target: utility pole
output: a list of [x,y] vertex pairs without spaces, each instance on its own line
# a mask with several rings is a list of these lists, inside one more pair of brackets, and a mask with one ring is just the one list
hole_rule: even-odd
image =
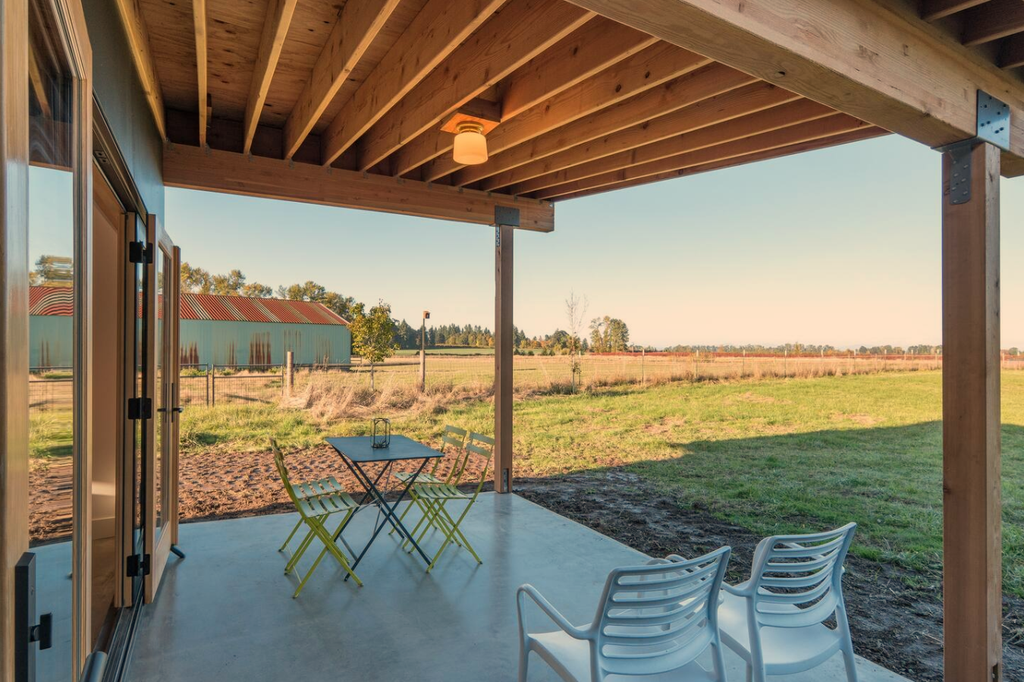
[[426,333],[425,326],[426,320],[430,318],[430,311],[423,311],[421,327],[421,341],[420,364],[420,384],[421,392],[425,392],[426,371],[425,366]]

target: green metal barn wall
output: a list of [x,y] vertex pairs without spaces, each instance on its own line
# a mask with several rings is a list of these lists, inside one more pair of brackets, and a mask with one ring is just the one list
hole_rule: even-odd
[[[229,322],[204,320],[181,320],[181,364],[254,365],[283,365],[285,351],[292,350],[297,364],[348,364],[351,357],[351,337],[348,327],[341,325],[323,325],[275,323]],[[68,367],[72,362],[72,318],[68,316],[50,316],[30,316],[30,363],[33,368]]]
[[203,320],[181,320],[181,364],[252,365],[282,365],[287,351],[293,351],[296,364],[348,364],[351,356],[351,337],[348,327],[341,325],[321,325],[278,323],[230,322]]

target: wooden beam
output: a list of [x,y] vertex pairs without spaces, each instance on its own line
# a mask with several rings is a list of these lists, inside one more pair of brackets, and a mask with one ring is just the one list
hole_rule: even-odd
[[873,124],[934,147],[973,137],[977,131],[976,90],[981,89],[1009,104],[1011,111],[1011,152],[1003,157],[1003,172],[1013,176],[1024,172],[1024,84],[976,53],[950,41],[940,28],[922,21],[913,8],[865,0],[638,0],[569,0],[578,5],[748,73]]
[[[568,36],[550,49],[533,59],[509,77],[501,103],[501,120],[503,126],[517,116],[651,46],[659,40],[635,30],[598,17]],[[442,155],[441,164],[444,168],[441,174],[446,175],[462,167],[446,156],[453,148],[454,138],[452,134],[436,130],[427,130],[406,146],[402,153],[404,168],[396,168],[399,174],[403,174]],[[430,180],[440,176],[422,178]]]
[[554,213],[551,203],[502,195],[338,169],[325,169],[320,166],[181,145],[167,145],[163,157],[164,184],[168,186],[402,214],[485,225],[493,224],[495,206],[508,206],[520,209],[522,229],[548,232],[554,230]]
[[495,383],[494,433],[496,441],[494,451],[494,489],[499,493],[511,493],[514,460],[513,455],[513,393],[514,381],[513,364],[514,360],[513,315],[513,248],[514,228],[506,225],[496,225],[495,254]]
[[1002,680],[1002,596],[1000,466],[1001,448],[1000,421],[999,151],[990,145],[982,144],[969,151],[971,163],[970,200],[955,206],[950,199],[961,195],[961,188],[953,186],[957,171],[949,154],[943,154],[942,235],[943,412],[944,614],[944,677],[948,680]]
[[311,78],[304,88],[285,124],[285,146],[286,158],[292,158],[370,46],[400,3],[400,0],[350,0],[344,6],[332,31],[312,70]]
[[[570,88],[535,105],[514,120],[502,125],[488,137],[488,149],[492,158],[525,142],[636,95],[649,91],[671,80],[710,63],[706,58],[670,45],[656,44]],[[463,169],[449,155],[434,161],[424,169],[423,180],[436,180]],[[471,177],[485,177],[493,162],[465,170],[464,175]]]
[[886,135],[888,132],[878,128],[865,128],[859,130],[827,138],[792,145],[778,149],[768,150],[730,159],[694,166],[657,175],[584,191],[560,197],[557,202],[605,193],[644,185],[662,181],[755,163],[842,145]]
[[206,146],[209,99],[208,93],[207,38],[207,25],[206,0],[193,0],[192,4],[193,10],[195,46],[196,55],[198,84],[198,132],[200,146]]
[[243,153],[249,154],[265,101],[298,0],[269,0],[268,10],[263,29],[256,64],[253,71],[244,119],[244,136]]
[[[656,118],[642,121],[617,133],[600,137],[585,143],[569,147],[547,157],[495,175],[481,182],[480,189],[494,190],[512,185],[519,188],[528,183],[534,188],[508,192],[513,194],[526,193],[549,185],[533,185],[534,180],[549,180],[554,176],[561,176],[563,169],[573,169],[624,153],[696,130],[803,98],[766,83],[754,83]],[[827,112],[833,111],[821,105],[816,105]],[[549,184],[559,184],[567,180],[563,179]]]
[[963,15],[964,27],[962,37],[963,45],[971,46],[993,41],[1019,32],[1024,31],[1024,3],[1019,0],[993,0],[991,2],[971,10]]
[[940,19],[976,6],[983,4],[990,0],[924,0],[921,4],[921,18],[927,21],[936,21]]
[[570,125],[556,128],[492,158],[485,164],[465,168],[453,176],[453,185],[465,185],[555,154],[571,145],[583,143],[629,128],[637,123],[679,110],[706,99],[752,83],[754,78],[725,66],[713,64],[662,84],[658,87],[573,121]]
[[[594,158],[512,186],[508,194],[530,194],[544,189],[601,175],[625,168],[742,139],[774,130],[834,115],[834,110],[791,94],[788,103],[744,113],[733,114],[714,125],[677,127],[678,133],[673,135],[656,135],[650,142],[630,147],[623,151],[606,154],[603,145],[598,145]],[[785,92],[764,84],[775,92]],[[649,128],[656,127],[656,121],[650,124]],[[634,133],[630,129],[626,134]]]
[[1000,47],[999,60],[999,65],[1005,69],[1016,68],[1024,66],[1024,34],[1019,34],[1007,38]]
[[[507,5],[490,19],[468,40],[454,50],[445,62],[427,76],[371,128],[361,140],[358,166],[362,171],[372,168],[428,129],[439,127],[442,121],[462,104],[476,97],[521,66],[593,18],[594,14],[559,0],[518,0]],[[399,152],[394,165],[398,168],[408,167],[408,161]]]
[[[685,152],[630,166],[615,171],[552,187],[534,193],[536,198],[550,199],[590,189],[673,172],[693,166],[712,163],[797,144],[835,136],[871,126],[845,114],[834,113],[825,118],[782,128],[689,152]],[[700,137],[709,140],[714,136],[708,129],[701,132]]]
[[156,125],[161,137],[166,138],[165,112],[161,89],[157,78],[145,20],[137,0],[115,0],[121,20],[125,30],[135,67]]
[[449,0],[429,0],[399,39],[340,111],[323,134],[321,161],[327,167],[346,151],[413,88],[491,16],[507,0],[463,0],[454,3]]

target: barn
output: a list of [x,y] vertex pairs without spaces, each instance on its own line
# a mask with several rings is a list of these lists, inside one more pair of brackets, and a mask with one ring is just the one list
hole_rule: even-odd
[[[184,293],[181,297],[180,354],[182,365],[242,365],[265,366],[283,364],[286,351],[293,351],[296,364],[348,364],[351,357],[351,337],[347,321],[322,304],[314,302]],[[30,291],[30,363],[34,370],[71,366],[72,362],[72,308],[73,292],[71,288],[35,286]]]

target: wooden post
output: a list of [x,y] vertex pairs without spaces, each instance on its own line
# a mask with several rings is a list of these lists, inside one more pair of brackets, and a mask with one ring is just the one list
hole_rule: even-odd
[[970,149],[970,199],[957,205],[951,202],[962,190],[950,191],[963,172],[948,153],[943,154],[942,265],[943,289],[943,408],[944,514],[944,677],[951,682],[998,682],[1002,679],[1001,662],[1002,583],[1001,564],[999,308],[999,194],[1000,150],[982,142]]
[[285,397],[290,399],[292,397],[294,385],[294,360],[293,351],[286,351],[285,359],[284,374],[283,380]]
[[212,364],[210,366],[210,400],[209,402],[210,406],[215,406],[215,382],[216,366]]
[[496,442],[495,455],[494,489],[500,493],[511,492],[513,457],[513,271],[513,244],[514,226],[519,222],[518,209],[496,210],[495,223],[495,377],[495,436]]

